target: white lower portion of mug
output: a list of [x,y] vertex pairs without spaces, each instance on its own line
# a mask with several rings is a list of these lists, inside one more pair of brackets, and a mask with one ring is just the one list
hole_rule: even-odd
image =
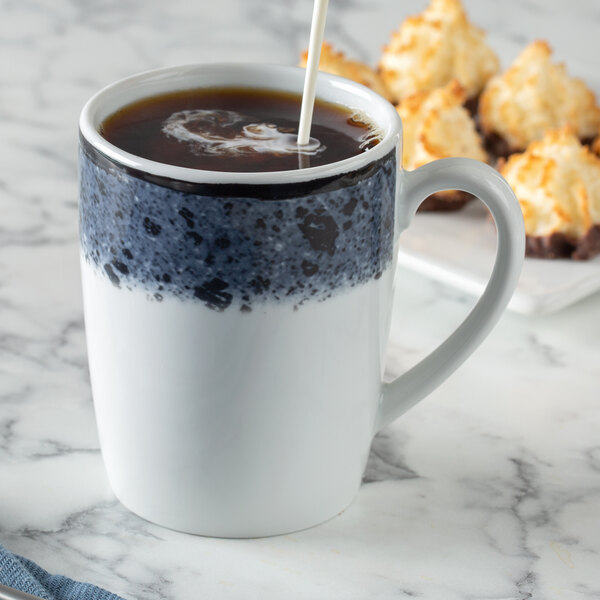
[[374,431],[389,324],[393,268],[388,268],[379,279],[341,291],[323,302],[307,302],[295,311],[291,302],[256,304],[249,314],[232,308],[219,313],[200,303],[167,296],[161,302],[151,299],[143,289],[118,288],[82,258],[82,274],[88,349],[93,394],[103,456],[112,489],[123,504],[143,518],[176,530],[217,537],[249,537],[275,535],[310,527],[335,516],[351,502],[359,487]]

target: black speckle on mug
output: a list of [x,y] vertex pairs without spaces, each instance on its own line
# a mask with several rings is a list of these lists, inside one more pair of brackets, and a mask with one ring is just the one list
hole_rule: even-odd
[[147,233],[153,236],[158,236],[161,231],[161,226],[156,223],[152,221],[147,217],[145,217],[143,223],[145,229]]
[[312,276],[318,272],[319,268],[317,264],[305,260],[301,263],[301,267],[304,274],[305,275],[309,277]]
[[229,285],[226,282],[218,278],[214,278],[211,280],[206,282],[200,286],[196,287],[194,291],[194,295],[205,303],[210,308],[220,311],[222,311],[230,305],[232,300],[232,294],[225,291]]
[[110,264],[104,264],[104,269],[110,280],[115,286],[119,287],[120,281],[118,277],[115,273]]
[[203,239],[203,237],[195,231],[188,231],[184,234],[189,238],[192,239],[195,245],[198,246],[202,243]]
[[126,264],[117,260],[112,260],[112,265],[121,273],[125,275],[129,274],[129,270]]
[[342,210],[342,213],[347,216],[352,216],[353,213],[358,203],[358,200],[354,197],[352,197],[345,205]]
[[180,216],[184,219],[187,225],[190,229],[193,229],[195,225],[194,220],[194,216],[192,212],[186,207],[183,207],[178,211]]
[[327,252],[331,257],[335,252],[335,243],[338,236],[338,227],[335,221],[331,215],[315,214],[307,214],[302,223],[297,225],[314,250]]
[[249,284],[251,288],[256,295],[260,295],[269,289],[271,283],[269,279],[266,279],[259,275],[256,278],[250,281]]

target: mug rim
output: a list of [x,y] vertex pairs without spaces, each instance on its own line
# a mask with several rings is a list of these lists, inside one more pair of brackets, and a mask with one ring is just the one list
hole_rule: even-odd
[[[343,160],[318,166],[292,170],[253,172],[212,171],[177,166],[146,159],[123,150],[108,141],[98,131],[101,122],[116,111],[138,100],[160,94],[189,89],[228,87],[285,91],[302,94],[305,70],[299,67],[258,63],[196,63],[149,70],[123,78],[101,89],[88,100],[81,111],[79,122],[80,135],[95,149],[117,165],[162,178],[190,183],[241,184],[276,184],[312,181],[358,170],[385,156],[394,149],[401,139],[402,123],[394,106],[374,91],[358,83],[329,73],[319,72],[317,79],[317,98],[340,105],[345,105],[337,96],[347,99],[355,99],[363,106],[345,107],[362,110],[382,132],[382,140],[371,149]],[[110,111],[105,108],[111,102],[115,105]],[[116,102],[119,97],[130,99]]]

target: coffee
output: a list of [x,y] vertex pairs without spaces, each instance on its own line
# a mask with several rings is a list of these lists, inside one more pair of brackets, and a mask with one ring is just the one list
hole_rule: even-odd
[[150,160],[182,167],[214,171],[245,172],[263,172],[289,170],[310,166],[318,166],[340,161],[365,151],[377,144],[380,138],[378,133],[363,115],[341,106],[319,100],[315,102],[310,143],[299,148],[296,143],[301,96],[284,92],[236,88],[210,88],[180,91],[147,98],[124,107],[103,121],[100,128],[101,135],[114,145],[127,152]]

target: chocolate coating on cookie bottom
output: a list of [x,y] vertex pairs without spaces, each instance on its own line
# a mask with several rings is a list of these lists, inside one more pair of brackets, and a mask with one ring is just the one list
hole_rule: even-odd
[[574,240],[561,233],[554,233],[548,236],[526,236],[526,256],[534,258],[555,259],[567,258],[574,260],[589,260],[600,253],[600,225],[593,225],[584,237]]
[[473,195],[462,191],[456,190],[451,192],[444,192],[437,194],[432,194],[424,200],[418,208],[418,212],[452,212],[460,210],[470,202],[476,198]]

